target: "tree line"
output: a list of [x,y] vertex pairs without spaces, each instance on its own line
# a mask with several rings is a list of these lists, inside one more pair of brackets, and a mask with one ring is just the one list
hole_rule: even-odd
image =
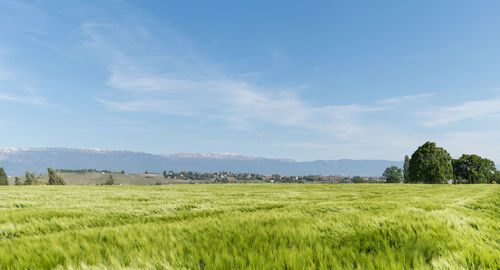
[[92,169],[56,169],[57,172],[64,173],[76,173],[78,174],[93,173],[115,173],[125,174],[125,170],[121,170],[120,172],[116,172],[108,170],[100,170],[94,169],[90,168]]
[[[494,183],[500,181],[500,171],[497,170],[493,161],[474,154],[464,154],[456,160],[444,149],[436,146],[435,142],[427,142],[421,146],[409,157],[405,156],[403,168],[393,166],[386,168],[383,174],[383,179],[389,183],[426,183],[430,184],[443,183],[467,184]],[[370,178],[314,175],[304,176],[282,176],[277,174],[267,175],[248,173],[234,173],[228,172],[208,173],[163,171],[162,176],[167,179],[205,180],[212,179],[216,182],[223,183],[229,183],[231,179],[240,181],[253,180],[271,182],[294,183],[321,182],[346,183],[379,182],[377,178]],[[56,172],[67,172],[80,173],[97,172],[110,173],[104,185],[113,185],[115,181],[110,171],[100,171],[93,169],[71,170],[55,170],[48,167],[48,181],[42,184],[55,185],[65,185],[65,180]],[[26,171],[24,183],[19,177],[15,177],[15,185],[27,185],[40,184],[36,173]],[[0,185],[9,185],[8,177],[2,167],[0,167]],[[123,169],[120,174],[126,174]]]
[[453,159],[449,153],[444,149],[436,146],[435,142],[426,142],[415,151],[411,157],[405,156],[404,164],[402,169],[396,166],[387,167],[382,176],[386,179],[386,182],[395,183],[405,182],[406,183],[417,183],[440,184],[445,183],[466,184],[497,183],[500,179],[500,171],[497,170],[493,161],[474,154],[464,154],[457,159]]
[[[23,183],[19,177],[15,177],[15,185],[32,185],[39,184],[38,177],[35,172],[31,172],[27,171],[25,174],[25,180]],[[48,179],[47,184],[50,185],[64,185],[66,184],[64,180],[54,169],[50,168],[47,169],[48,173]],[[0,167],[0,185],[9,185],[7,173],[6,175],[4,168]]]
[[328,175],[330,176],[317,175],[295,176],[287,176],[276,174],[269,175],[252,173],[236,173],[225,171],[210,173],[203,173],[188,171],[175,172],[171,170],[169,171],[163,171],[162,175],[165,179],[169,179],[173,180],[177,179],[188,180],[212,180],[216,183],[228,183],[237,181],[241,182],[250,181],[258,181],[278,183],[345,183],[362,182],[377,183],[383,181],[380,177],[340,176]]
[[[174,180],[205,181],[216,183],[223,183],[252,182],[256,181],[260,182],[279,183],[383,183],[384,179],[377,177],[345,176],[337,176],[331,175],[327,176],[319,175],[293,176],[286,176],[278,174],[267,175],[252,173],[236,173],[225,171],[210,173],[204,173],[188,171],[175,172],[171,170],[162,172],[163,179]],[[37,185],[41,184],[56,185],[62,185],[66,183],[57,173],[73,173],[77,174],[94,173],[106,173],[107,177],[106,182],[97,185],[112,185],[117,184],[113,174],[126,174],[124,170],[118,172],[114,172],[107,170],[85,169],[53,169],[49,168],[49,180],[40,180],[39,176],[34,172],[27,171],[23,182],[20,177],[14,177],[15,181],[15,185]],[[0,178],[0,185],[8,185],[8,179],[2,167],[0,171],[4,176]],[[160,174],[152,172],[145,171],[145,177],[150,178],[155,177],[150,174]],[[162,184],[160,181],[156,184]]]

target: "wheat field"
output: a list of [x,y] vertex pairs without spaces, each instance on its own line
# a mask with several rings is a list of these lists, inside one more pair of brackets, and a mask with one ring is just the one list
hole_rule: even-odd
[[341,269],[500,269],[500,185],[458,185],[343,184],[331,185],[279,184],[210,184],[205,185],[137,186],[12,186],[0,188],[0,269]]

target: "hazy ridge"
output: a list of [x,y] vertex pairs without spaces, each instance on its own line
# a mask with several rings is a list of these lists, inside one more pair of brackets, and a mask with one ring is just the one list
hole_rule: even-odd
[[255,157],[224,153],[218,154],[181,153],[168,155],[158,155],[140,152],[122,151],[114,151],[98,149],[48,148],[9,148],[0,150],[0,166],[5,168],[9,175],[23,175],[26,170],[35,171],[39,173],[45,172],[47,167],[51,167],[59,169],[78,169],[89,168],[116,171],[124,170],[129,173],[140,173],[145,171],[160,172],[164,170],[183,171],[212,172],[220,171],[243,172],[266,174],[299,175],[319,174],[324,175],[339,175],[348,176],[352,175],[371,176],[380,176],[386,167],[392,165],[402,166],[402,161],[373,160],[351,160],[347,159],[335,160],[320,160],[300,162],[289,159],[275,159]]

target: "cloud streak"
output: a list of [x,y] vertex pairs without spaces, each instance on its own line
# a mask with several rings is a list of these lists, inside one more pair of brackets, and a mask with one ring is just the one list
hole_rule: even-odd
[[[298,93],[300,87],[283,89],[271,89],[225,74],[217,66],[189,51],[184,51],[170,44],[174,52],[162,51],[161,55],[167,60],[162,68],[154,68],[154,61],[135,57],[128,53],[130,46],[123,47],[110,40],[124,40],[123,36],[108,38],[115,33],[124,33],[117,25],[86,23],[83,28],[88,37],[85,44],[100,53],[108,56],[106,64],[109,71],[108,85],[114,90],[96,98],[99,103],[114,111],[137,112],[151,112],[205,118],[215,120],[223,120],[234,128],[250,128],[261,123],[268,123],[328,133],[335,136],[351,136],[366,129],[356,121],[363,113],[371,113],[383,110],[381,107],[356,104],[335,106],[317,106],[305,101]],[[148,50],[150,45],[141,43],[142,38],[147,37],[145,42],[154,43],[153,47],[161,47],[141,26],[139,33],[127,31],[128,38],[137,38],[125,43]],[[109,33],[109,29],[114,29],[113,33]],[[171,40],[178,40],[174,36]]]
[[500,97],[485,100],[471,101],[455,106],[441,107],[425,112],[418,114],[425,116],[426,120],[421,123],[427,127],[432,127],[448,125],[468,120],[483,120],[486,118],[491,118],[500,120]]
[[[0,61],[0,101],[9,102],[24,103],[37,105],[46,106],[50,105],[50,102],[45,98],[39,95],[37,91],[29,84],[25,82],[21,82],[18,75],[4,68]],[[2,51],[0,48],[0,52]]]
[[129,98],[121,99],[117,96],[112,99],[96,98],[99,102],[113,110],[124,111],[141,111],[199,117],[204,116],[214,119],[224,120],[236,128],[247,128],[258,122],[265,122],[280,125],[296,127],[331,133],[347,135],[360,131],[364,128],[353,123],[358,115],[368,112],[375,112],[381,109],[376,107],[362,106],[357,104],[341,106],[314,106],[302,100],[294,90],[271,91],[248,82],[234,79],[224,79],[214,78],[202,80],[193,80],[176,78],[165,74],[157,76],[132,74],[114,69],[108,83],[111,87],[117,90],[121,90],[119,95],[127,94]]
[[[95,96],[95,100],[109,110],[130,113],[138,112],[181,116],[217,124],[224,123],[234,129],[248,129],[259,132],[260,126],[291,127],[309,134],[320,134],[321,141],[315,143],[309,135],[302,140],[290,141],[270,145],[276,148],[308,149],[326,157],[332,152],[343,153],[344,157],[356,158],[369,156],[389,159],[402,153],[411,154],[411,149],[428,140],[453,140],[453,149],[460,149],[459,145],[468,139],[464,136],[429,133],[427,129],[436,126],[484,116],[494,116],[500,106],[500,100],[471,102],[458,106],[431,108],[424,104],[418,108],[425,113],[416,113],[415,108],[402,105],[419,104],[436,96],[434,92],[388,98],[368,104],[343,104],[317,105],[301,96],[304,86],[290,87],[279,89],[266,87],[233,74],[222,66],[201,56],[176,32],[169,30],[163,41],[155,40],[156,33],[150,33],[147,27],[140,25],[122,26],[107,22],[94,23],[89,22],[81,25],[84,36],[83,46],[94,53],[108,70],[107,84],[110,88]],[[384,120],[384,116],[395,117],[401,114],[408,116],[402,125]],[[430,121],[415,122],[414,115]],[[474,107],[483,107],[471,114]]]
[[377,103],[381,104],[392,105],[404,103],[419,101],[423,99],[435,96],[435,93],[426,93],[422,94],[414,95],[409,95],[398,97],[391,98],[382,100]]
[[31,95],[18,95],[7,93],[0,91],[0,100],[3,101],[13,102],[22,103],[26,103],[30,104],[47,106],[51,104],[44,98],[39,96]]

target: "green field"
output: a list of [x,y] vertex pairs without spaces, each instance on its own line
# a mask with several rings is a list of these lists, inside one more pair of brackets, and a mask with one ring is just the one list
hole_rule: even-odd
[[[123,174],[115,172],[111,173],[114,179],[116,185],[135,185],[178,184],[210,183],[214,182],[214,179],[200,180],[174,179],[166,179],[160,174],[155,173],[143,174]],[[59,172],[58,174],[62,177],[67,185],[95,185],[104,184],[109,177],[109,173],[94,172],[78,173],[70,172],[72,173]],[[47,184],[48,180],[48,174],[38,175],[37,180],[42,184]],[[14,186],[14,177],[9,177],[9,183]],[[18,176],[23,183],[26,177],[23,176]]]
[[[171,183],[173,184],[190,183],[186,180],[171,180],[169,181],[160,174],[130,174],[112,173],[116,184],[131,185],[154,185],[158,183],[167,184]],[[109,177],[109,173],[91,172],[86,173],[58,173],[64,180],[67,185],[89,185],[104,184]],[[42,175],[38,176],[37,180],[44,184],[48,181],[48,177],[47,173]],[[12,186],[14,183],[14,177],[9,177],[9,181]],[[24,182],[25,180],[25,176],[20,176],[21,181]]]
[[13,186],[0,188],[0,269],[340,269],[500,269],[500,185],[458,185],[339,184],[334,185],[271,184],[132,186]]

